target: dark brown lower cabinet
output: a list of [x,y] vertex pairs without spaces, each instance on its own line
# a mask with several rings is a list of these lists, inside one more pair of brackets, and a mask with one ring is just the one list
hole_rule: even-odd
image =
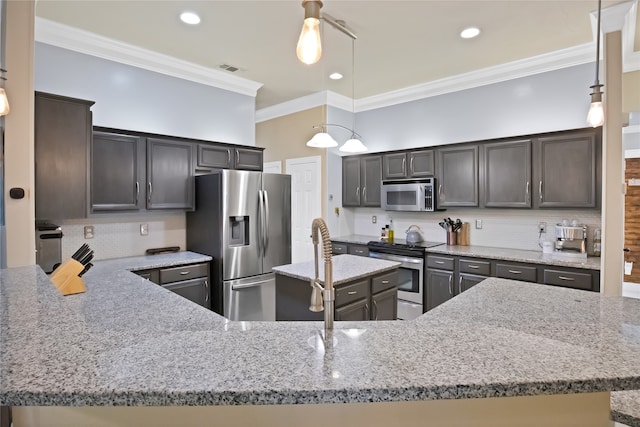
[[454,282],[454,271],[440,270],[428,268],[426,271],[427,295],[427,310],[430,310],[447,301],[454,296],[454,290],[453,286]]
[[210,267],[209,263],[196,263],[182,266],[134,271],[134,273],[158,285],[206,308],[211,309]]
[[459,294],[469,289],[487,278],[487,276],[482,276],[473,274],[465,273],[460,273],[458,279],[458,288],[457,293]]
[[334,319],[337,321],[359,321],[370,320],[370,310],[367,299],[362,299],[355,302],[335,308],[335,315]]
[[371,320],[393,320],[397,319],[397,290],[395,287],[373,295],[371,297],[372,306],[371,311]]

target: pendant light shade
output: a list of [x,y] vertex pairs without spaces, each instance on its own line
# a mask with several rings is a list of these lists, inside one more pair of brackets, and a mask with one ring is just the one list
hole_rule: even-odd
[[600,48],[600,36],[601,14],[601,0],[598,0],[598,13],[597,20],[596,43],[596,58],[595,81],[594,85],[590,86],[592,90],[591,97],[591,105],[588,113],[587,120],[589,125],[595,128],[604,124],[604,113],[602,99],[602,92],[601,90],[603,86],[599,81],[599,70]]
[[367,147],[358,139],[353,135],[351,139],[348,140],[338,149],[343,152],[354,153],[364,152],[367,151]]
[[0,116],[3,116],[9,114],[10,110],[9,104],[5,89],[4,88],[0,88]]
[[338,143],[326,132],[322,131],[315,134],[306,144],[307,146],[317,148],[330,148],[338,146]]
[[301,3],[305,10],[305,18],[298,42],[296,51],[298,59],[305,64],[310,65],[318,62],[322,54],[322,50],[320,32],[320,10],[322,6],[322,1],[305,0]]

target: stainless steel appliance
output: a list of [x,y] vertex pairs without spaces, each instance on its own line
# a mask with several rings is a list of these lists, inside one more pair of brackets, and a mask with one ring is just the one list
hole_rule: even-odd
[[196,210],[187,214],[187,249],[212,256],[212,309],[231,320],[275,320],[275,275],[271,271],[273,266],[291,263],[291,176],[245,171],[222,170],[211,174],[196,177]]
[[60,226],[49,223],[36,223],[36,263],[47,273],[53,272],[61,262],[61,242],[63,234]]
[[424,290],[424,269],[425,249],[444,244],[436,242],[421,242],[413,244],[407,242],[403,240],[395,240],[393,243],[381,241],[372,241],[368,243],[369,253],[370,257],[400,262],[401,264],[398,270],[398,305],[397,313],[398,319],[405,320],[412,320],[423,314]]
[[569,225],[557,224],[555,228],[556,239],[555,244],[555,251],[564,255],[571,255],[579,257],[587,257],[587,225],[575,224],[570,226]]
[[404,180],[383,180],[381,186],[381,202],[383,210],[394,211],[433,211],[437,209],[436,194],[434,189],[436,188],[435,178],[422,178],[424,179]]

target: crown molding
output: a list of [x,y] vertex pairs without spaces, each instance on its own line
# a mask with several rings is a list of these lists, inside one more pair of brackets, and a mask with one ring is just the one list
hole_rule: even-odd
[[636,30],[636,17],[638,13],[638,1],[635,0],[626,15],[622,33],[623,37],[622,39],[623,49],[623,72],[631,72],[640,70],[640,51],[634,51],[634,38]]
[[35,24],[35,40],[39,42],[144,69],[155,72],[250,96],[255,97],[262,83],[231,75],[225,72],[203,66],[121,42],[86,31],[71,27],[41,18],[36,17]]
[[353,111],[353,102],[351,98],[344,96],[332,91],[321,91],[302,97],[261,109],[256,111],[256,123],[258,123],[317,107],[326,105],[349,111]]

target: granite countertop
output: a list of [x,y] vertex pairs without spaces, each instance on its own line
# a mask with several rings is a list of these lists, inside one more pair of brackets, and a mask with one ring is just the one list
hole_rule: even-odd
[[[563,256],[552,254],[544,254],[540,251],[490,247],[474,245],[466,246],[450,246],[443,243],[440,245],[431,247],[426,249],[426,253],[433,253],[494,259],[517,262],[524,262],[538,264],[553,265],[585,269],[600,270],[601,266],[601,257],[594,257],[580,258]],[[331,241],[358,244],[366,244],[370,241],[379,239],[379,237],[353,234],[344,236],[331,237]]]
[[611,420],[624,424],[631,427],[640,427],[640,391],[634,390],[630,391],[611,392]]
[[490,278],[413,321],[361,322],[335,322],[335,346],[324,348],[319,338],[323,322],[232,322],[125,270],[112,269],[108,263],[99,263],[84,276],[88,292],[62,297],[37,265],[0,271],[0,405],[52,405],[75,406],[108,405],[220,405],[376,402],[495,397],[640,389],[640,300],[604,296],[590,292],[494,278]]
[[118,258],[95,261],[93,260],[94,268],[98,266],[107,269],[115,271],[120,270],[136,271],[141,270],[175,266],[194,263],[207,262],[212,260],[211,256],[201,254],[188,251],[160,254],[156,255],[150,255]]
[[[397,262],[365,257],[344,254],[342,255],[332,256],[333,285],[337,285],[364,277],[392,270],[402,265]],[[291,277],[304,280],[311,280],[315,278],[315,261],[308,261],[297,263],[273,267],[273,271],[280,274]],[[324,260],[320,259],[318,263],[319,275],[320,282],[324,283]]]

